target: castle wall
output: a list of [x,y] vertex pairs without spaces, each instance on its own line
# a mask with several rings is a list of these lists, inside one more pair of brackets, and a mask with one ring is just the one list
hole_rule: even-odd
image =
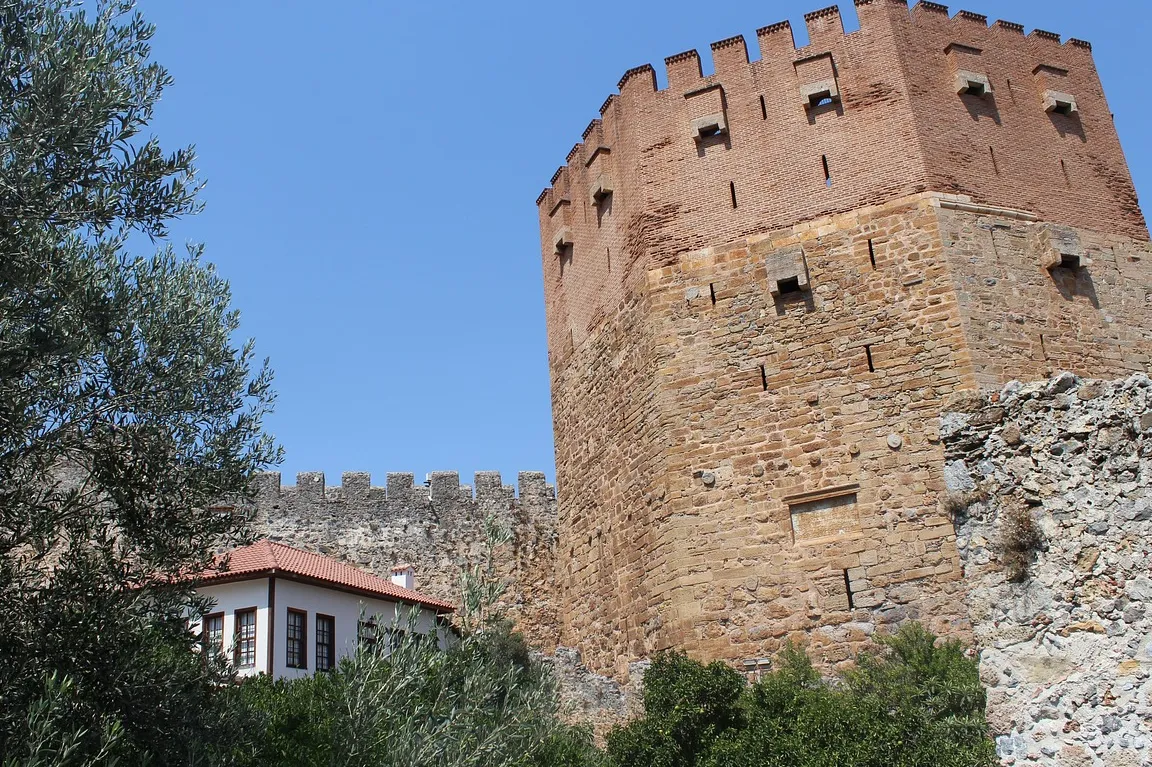
[[[1148,286],[1152,284],[1152,248],[1146,240],[1135,240],[1113,233],[1051,226],[1028,215],[976,213],[942,207],[938,215],[967,338],[981,387],[996,389],[1008,380],[1040,380],[1062,371],[1097,377],[1117,377],[1148,369],[1152,354],[1152,301]],[[1044,268],[1044,258],[1054,259],[1051,234],[1064,235],[1064,248],[1083,253],[1092,263],[1081,269]]]
[[417,590],[459,605],[461,568],[483,563],[487,548],[484,521],[490,515],[513,534],[509,544],[496,549],[497,575],[510,583],[501,604],[535,646],[551,650],[557,642],[557,612],[553,599],[556,546],[556,501],[553,487],[547,484],[542,473],[520,472],[517,487],[502,484],[499,472],[477,472],[474,486],[461,485],[457,472],[433,472],[428,486],[416,486],[411,473],[388,473],[386,487],[372,486],[368,472],[344,473],[341,486],[326,487],[323,472],[298,473],[296,486],[281,486],[278,471],[257,475],[255,505],[250,511],[256,534],[342,560],[386,578],[395,564],[409,563],[415,566]]
[[[909,10],[904,0],[857,0],[861,29],[846,36],[836,7],[807,14],[810,45],[796,49],[787,22],[758,29],[759,60],[751,62],[742,36],[712,44],[715,74],[703,78],[699,55],[692,50],[666,58],[668,87],[657,91],[654,69],[647,65],[629,70],[568,157],[538,201],[542,239],[550,357],[558,365],[642,282],[645,269],[673,263],[682,253],[922,191],[966,194],[978,203],[1033,211],[1043,220],[1147,239],[1147,230],[1087,43],[1037,31],[1025,37],[1022,26],[965,12],[949,18],[946,7],[924,1]],[[970,71],[987,79],[989,94],[957,94],[957,74]],[[836,88],[838,101],[806,108],[804,94],[823,81]],[[1045,111],[1045,93],[1068,93],[1078,109],[1071,116]],[[696,140],[693,122],[712,115],[723,117],[725,132]],[[612,189],[597,202],[597,189]],[[556,237],[567,237],[558,253]]]
[[[1152,383],[1144,373],[1113,381],[1088,381],[1064,373],[1056,379],[1027,384],[1010,383],[991,398],[974,399],[945,416],[943,432],[957,519],[958,541],[967,587],[966,603],[980,656],[981,677],[988,690],[988,714],[1004,764],[1147,765],[1152,736],[1148,718],[1152,689],[1152,423]],[[1015,581],[1006,563],[1008,547],[1021,540],[1019,518],[1027,519],[1039,533],[1034,545],[1019,550],[1027,569]]]
[[[1062,45],[1058,34],[1036,30],[1025,36],[1023,26],[1001,21],[989,26],[986,16],[963,11],[949,19],[947,7],[924,1],[899,18],[894,27],[907,80],[907,96],[928,169],[927,189],[971,196],[976,203],[1029,210],[1042,220],[1147,240],[1148,233],[1088,43],[1072,38]],[[965,70],[986,76],[993,92],[983,95],[956,95],[956,72]],[[1044,94],[1049,90],[1074,96],[1078,110],[1072,116],[1044,110]]]
[[985,18],[927,2],[856,0],[862,29],[846,36],[835,7],[806,15],[810,45],[796,50],[786,22],[758,30],[759,61],[749,62],[743,37],[712,44],[715,74],[704,78],[694,50],[666,58],[668,86],[659,91],[650,65],[630,69],[538,199],[559,487],[563,642],[578,646],[590,668],[624,677],[629,661],[670,645],[712,657],[746,660],[769,655],[787,638],[801,639],[831,664],[846,659],[880,625],[917,617],[942,633],[967,633],[954,533],[938,502],[944,485],[943,450],[935,433],[943,402],[954,394],[1064,367],[1091,375],[1117,375],[1148,366],[1147,232],[1087,44]]
[[572,357],[576,363],[555,372],[552,389],[557,452],[557,482],[567,489],[558,525],[564,532],[558,555],[558,578],[564,598],[561,610],[561,644],[581,647],[582,652],[609,666],[626,652],[637,658],[646,655],[645,632],[651,613],[646,574],[650,566],[651,530],[649,511],[659,490],[659,454],[664,433],[656,401],[656,372],[649,363],[653,356],[651,331],[645,320],[649,312],[647,297],[639,293]]
[[[799,640],[826,664],[849,660],[878,626],[916,618],[943,633],[965,632],[966,624],[958,599],[960,584],[952,527],[935,500],[943,485],[943,452],[935,431],[941,398],[974,385],[959,314],[931,197],[914,197],[688,254],[678,264],[651,272],[652,315],[657,331],[663,421],[668,427],[664,460],[666,496],[653,516],[654,535],[649,579],[660,618],[649,649],[679,646],[704,657],[740,660],[772,656],[787,639]],[[798,252],[805,263],[811,290],[773,297],[766,288],[780,253]]]
[[[676,264],[652,270],[627,324],[593,338],[564,370],[554,389],[560,486],[573,490],[560,509],[563,643],[579,647],[589,668],[623,677],[629,661],[669,646],[735,662],[770,656],[788,639],[803,642],[825,664],[851,659],[878,627],[916,618],[943,635],[968,634],[953,526],[941,509],[945,460],[938,434],[940,416],[949,397],[1017,375],[1045,374],[1056,365],[1113,376],[1143,365],[1152,346],[1141,274],[1147,242],[1050,225],[1025,212],[977,206],[969,198],[925,193],[685,254]],[[1053,231],[1092,260],[1080,269],[1044,266],[1054,255]],[[780,277],[802,272],[807,289],[773,297],[770,288]]]

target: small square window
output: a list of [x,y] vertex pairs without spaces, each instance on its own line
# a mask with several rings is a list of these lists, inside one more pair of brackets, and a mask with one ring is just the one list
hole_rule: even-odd
[[1078,106],[1075,97],[1067,93],[1049,90],[1044,93],[1044,103],[1046,112],[1068,116],[1075,115],[1078,111]]
[[784,279],[777,281],[778,292],[781,295],[793,294],[801,292],[798,276]]
[[958,94],[963,95],[969,95],[982,98],[991,94],[993,91],[990,81],[986,75],[975,72],[961,70],[956,75],[956,89]]
[[721,112],[704,116],[691,120],[691,133],[694,141],[700,142],[726,134],[728,130],[727,122],[725,114]]

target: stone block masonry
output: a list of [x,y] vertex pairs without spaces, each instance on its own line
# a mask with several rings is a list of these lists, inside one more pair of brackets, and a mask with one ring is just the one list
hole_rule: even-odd
[[416,485],[411,473],[388,473],[386,487],[373,487],[368,472],[343,473],[341,486],[327,487],[323,473],[300,473],[295,486],[281,486],[279,472],[257,475],[255,505],[249,510],[257,533],[288,544],[338,558],[387,578],[392,566],[404,562],[415,565],[417,590],[459,604],[461,568],[482,562],[486,550],[484,520],[490,515],[513,533],[511,542],[497,550],[498,575],[510,584],[501,604],[535,646],[550,651],[557,643],[557,605],[553,599],[556,543],[556,501],[554,489],[539,472],[520,472],[517,487],[503,485],[499,472],[477,472],[473,486],[461,485],[457,472],[433,472],[426,485]]
[[939,633],[970,635],[955,531],[941,507],[946,473],[938,422],[948,397],[1060,371],[1105,378],[1146,370],[1152,355],[1152,246],[1087,43],[964,12],[953,16],[939,3],[857,0],[861,31],[846,35],[835,7],[807,14],[810,45],[797,50],[786,22],[758,30],[759,60],[751,63],[739,36],[712,44],[715,74],[705,77],[695,50],[667,57],[668,87],[657,90],[652,66],[629,69],[538,200],[557,461],[561,643],[579,648],[589,668],[624,679],[631,663],[667,647],[740,662],[769,656],[787,639],[802,641],[827,665],[847,661],[877,628],[915,617]]
[[[981,676],[988,689],[988,712],[1004,764],[1152,765],[1152,380],[1140,373],[1117,381],[1084,380],[1064,373],[1051,380],[1023,385],[1013,382],[991,396],[969,398],[943,417],[942,434],[946,448],[947,480],[957,514],[957,544],[965,576],[967,609],[980,657]],[[1024,552],[1026,571],[1014,581],[1005,559],[1022,515],[1039,531],[1035,546]]]

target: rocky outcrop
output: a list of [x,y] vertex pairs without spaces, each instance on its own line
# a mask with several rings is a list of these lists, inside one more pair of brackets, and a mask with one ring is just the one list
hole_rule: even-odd
[[956,516],[958,544],[967,583],[967,599],[999,755],[1005,764],[1152,765],[1152,429],[1152,381],[1142,373],[1117,382],[1081,380],[1064,373],[1051,381],[1029,384],[1010,383],[996,396],[969,399],[943,418],[942,436],[947,446],[949,509]]

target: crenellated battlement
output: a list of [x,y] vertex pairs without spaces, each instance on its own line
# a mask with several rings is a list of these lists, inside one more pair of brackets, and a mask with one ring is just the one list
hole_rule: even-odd
[[387,578],[398,561],[412,564],[419,591],[459,604],[461,569],[484,562],[488,546],[486,520],[493,516],[511,535],[510,543],[495,550],[496,568],[509,587],[503,599],[508,612],[538,646],[554,646],[556,620],[546,599],[529,600],[530,589],[547,594],[555,566],[557,507],[555,490],[542,472],[520,472],[515,485],[505,484],[499,471],[475,472],[473,485],[461,484],[458,471],[430,472],[422,483],[410,472],[389,472],[383,486],[374,486],[369,472],[343,472],[339,485],[327,486],[323,472],[300,472],[294,485],[282,485],[279,471],[256,474],[253,507],[248,509],[255,534],[345,561]]
[[[922,0],[910,8],[906,0],[854,0],[860,19],[860,31],[846,34],[839,7],[834,5],[807,13],[804,17],[810,43],[797,48],[788,20],[764,26],[756,30],[760,59],[750,61],[745,37],[739,34],[710,44],[714,74],[704,78],[701,53],[691,49],[666,57],[664,63],[668,86],[662,89],[658,87],[655,68],[649,63],[627,69],[617,84],[618,93],[609,95],[599,111],[609,125],[604,128],[605,135],[614,137],[623,122],[644,111],[648,99],[678,98],[685,89],[710,85],[728,86],[728,81],[754,78],[782,61],[785,65],[821,50],[828,50],[833,54],[843,39],[873,34],[890,35],[894,9],[913,36],[920,32],[928,37],[949,32],[961,37],[975,33],[987,44],[999,47],[1019,47],[1023,41],[1032,56],[1055,53],[1048,46],[1058,46],[1058,56],[1069,57],[1085,66],[1082,53],[1091,50],[1091,44],[1073,37],[1062,43],[1060,35],[1039,28],[1024,36],[1024,25],[1001,20],[989,25],[988,15],[962,9],[950,17],[948,5]],[[567,167],[580,166],[589,151],[588,134],[591,124],[582,138],[567,154]],[[551,211],[558,192],[555,187],[559,171],[536,200],[538,206]],[[876,57],[862,62],[866,66],[897,68],[896,61]],[[626,103],[623,110],[612,110],[622,99]]]
[[666,81],[648,64],[628,69],[538,201],[560,509],[556,519],[561,632],[594,669],[624,675],[630,661],[673,646],[705,658],[763,658],[797,638],[831,665],[848,659],[872,628],[916,618],[954,636],[966,630],[955,527],[939,504],[948,476],[941,446],[943,405],[954,395],[1069,369],[1100,377],[1146,369],[1151,361],[1148,234],[1088,43],[1011,23],[929,1],[855,0],[860,29],[846,33],[839,5],[805,14],[808,43],[799,46],[787,21],[711,43],[712,73],[696,48],[665,57]]
[[1137,238],[1148,234],[1087,42],[1041,30],[963,10],[951,15],[947,6],[926,0],[911,6],[904,0],[855,0],[860,29],[846,34],[839,6],[833,5],[805,14],[808,43],[798,47],[787,20],[757,29],[758,58],[752,61],[745,36],[730,36],[710,44],[712,74],[696,48],[666,56],[663,88],[651,63],[629,68],[537,198],[552,364],[560,364],[600,320],[638,293],[645,271],[675,262],[682,253],[921,192],[966,195],[981,205],[1030,211],[1042,219],[1070,226],[1102,227]]
[[543,472],[519,472],[516,486],[503,484],[500,472],[492,471],[475,472],[473,485],[461,484],[459,472],[441,471],[430,473],[423,484],[416,484],[414,473],[387,473],[385,486],[372,486],[369,472],[343,472],[339,486],[326,486],[324,472],[302,472],[297,474],[295,485],[282,485],[280,472],[260,472],[255,479],[258,498],[263,502],[276,498],[291,498],[316,502],[341,503],[379,502],[394,505],[410,505],[470,502],[507,501],[545,502],[555,497],[555,487],[547,483]]

